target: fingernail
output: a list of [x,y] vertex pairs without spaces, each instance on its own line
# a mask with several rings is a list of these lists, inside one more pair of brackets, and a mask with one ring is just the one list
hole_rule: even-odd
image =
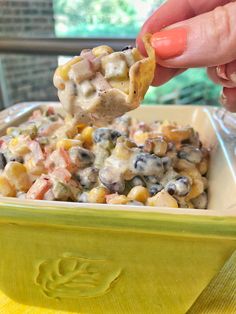
[[230,77],[231,81],[234,83],[236,83],[236,72],[235,72],[231,74]]
[[223,78],[221,79],[229,80],[228,76],[227,78],[226,69],[226,65],[220,65],[216,67],[216,72],[218,77]]
[[155,50],[157,57],[159,57],[162,59],[167,59],[179,56],[180,55],[186,50],[187,42],[187,30],[184,28],[176,28],[174,29],[166,30],[158,32],[152,35],[151,40],[151,44]]
[[227,105],[227,98],[225,94],[224,93],[223,89],[222,89],[219,100],[220,102],[223,106]]

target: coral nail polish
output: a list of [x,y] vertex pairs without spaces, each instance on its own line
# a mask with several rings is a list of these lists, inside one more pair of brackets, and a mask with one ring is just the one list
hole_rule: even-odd
[[220,65],[216,67],[216,74],[221,78],[227,80],[229,80],[228,76],[227,78],[226,69],[226,65],[224,64],[225,65]]
[[186,28],[175,28],[173,29],[160,31],[152,35],[151,40],[151,44],[155,50],[157,57],[161,58],[162,59],[167,59],[176,57],[182,54],[186,50],[187,44],[187,32]]

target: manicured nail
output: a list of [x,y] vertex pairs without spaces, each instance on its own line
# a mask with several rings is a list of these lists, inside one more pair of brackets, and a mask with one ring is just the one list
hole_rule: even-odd
[[187,44],[187,30],[184,28],[176,28],[174,29],[166,30],[158,32],[152,35],[151,40],[151,44],[155,50],[157,57],[159,57],[162,59],[167,59],[179,56],[180,55],[186,50]]
[[231,81],[234,83],[236,83],[236,72],[233,72],[230,76]]
[[216,74],[221,78],[225,80],[229,81],[229,79],[226,73],[226,65],[224,64],[220,65],[219,64],[216,68]]
[[219,100],[220,102],[223,106],[227,105],[227,98],[224,93],[223,89],[222,89]]

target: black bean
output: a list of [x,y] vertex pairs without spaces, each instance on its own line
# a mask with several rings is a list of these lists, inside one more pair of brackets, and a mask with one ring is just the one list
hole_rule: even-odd
[[149,175],[151,176],[144,176],[145,182],[148,184],[154,184],[158,183],[160,179],[156,176]]
[[180,181],[185,184],[189,184],[189,179],[188,178],[184,176],[179,176],[181,177],[177,177],[176,180],[176,181]]
[[131,49],[132,49],[134,48],[130,45],[126,46],[120,51],[125,51]]
[[79,161],[80,159],[83,163],[88,164],[94,163],[93,162],[95,157],[93,153],[90,151],[86,149],[82,148],[78,148],[78,153]]
[[187,160],[188,161],[194,163],[199,163],[202,159],[202,153],[200,149],[196,147],[189,145],[183,145],[180,150],[177,154],[178,158]]
[[141,175],[147,176],[152,175],[162,176],[164,171],[164,170],[161,159],[155,155],[154,154],[144,153],[138,153],[134,158],[132,162],[133,171],[138,174]]
[[78,96],[78,91],[77,86],[74,82],[73,85],[73,94],[74,96]]
[[172,163],[172,161],[170,157],[166,156],[166,157],[161,158],[164,169],[166,171],[171,167]]
[[191,186],[190,182],[188,178],[184,176],[179,176],[181,177],[177,177],[175,180],[169,181],[165,187],[165,190],[171,195],[181,196],[185,196],[189,193]]
[[12,156],[14,157],[10,157],[9,160],[9,161],[14,162],[24,163],[24,159],[22,157],[16,156]]
[[4,169],[7,163],[7,161],[4,154],[2,153],[0,153],[0,169]]
[[116,141],[117,138],[121,136],[121,133],[115,130],[112,130],[111,135],[111,139],[112,141]]
[[107,128],[99,128],[94,131],[93,138],[94,142],[97,143],[104,141],[112,141],[114,143],[116,142],[117,138],[121,136],[121,133],[115,130]]
[[51,115],[49,118],[50,121],[54,122],[58,120],[58,116],[56,115]]
[[101,182],[110,192],[115,193],[121,193],[124,191],[125,187],[125,182],[118,171],[118,170],[111,167],[104,167],[106,168],[102,168],[99,172],[99,178]]
[[154,184],[149,187],[149,192],[150,196],[154,196],[155,195],[163,189],[163,187],[160,183],[158,184]]
[[78,171],[77,176],[76,174],[76,179],[80,182],[81,186],[86,189],[90,189],[96,184],[98,177],[98,169],[97,169],[93,167],[89,167]]
[[175,184],[171,183],[172,184],[168,184],[168,186],[166,188],[167,192],[171,195],[174,195],[176,191],[176,187]]
[[177,157],[181,159],[187,159],[187,152],[183,151],[179,151],[177,154]]
[[139,154],[141,155],[137,155],[134,161],[134,168],[138,171],[142,172],[144,169],[146,165],[146,155],[148,154]]

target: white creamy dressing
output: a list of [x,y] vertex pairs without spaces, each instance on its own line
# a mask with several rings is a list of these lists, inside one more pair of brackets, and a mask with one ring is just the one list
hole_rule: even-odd
[[[68,113],[87,116],[87,120],[92,118],[90,117],[106,119],[110,121],[115,117],[130,110],[127,105],[124,106],[124,94],[122,100],[120,92],[125,93],[122,89],[122,81],[126,81],[129,76],[129,69],[135,62],[133,51],[137,48],[125,50],[124,52],[114,52],[110,54],[106,54],[99,58],[94,56],[94,59],[91,58],[92,52],[88,51],[81,56],[82,60],[79,61],[71,66],[68,73],[69,80],[63,80],[58,72],[55,73],[54,78],[54,84],[58,89],[58,96],[64,108]],[[111,98],[106,94],[106,90],[114,89]],[[114,82],[114,88],[112,86],[112,82]],[[86,55],[90,58],[86,59]]]

